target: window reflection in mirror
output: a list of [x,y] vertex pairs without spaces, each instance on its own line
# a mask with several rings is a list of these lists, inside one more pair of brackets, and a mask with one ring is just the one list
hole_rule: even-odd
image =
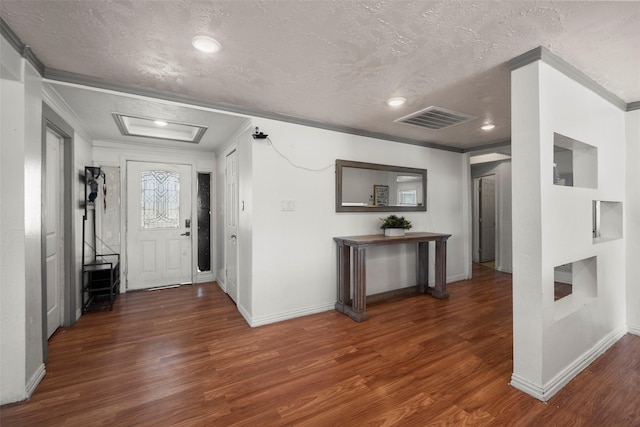
[[426,211],[426,197],[427,171],[422,169],[340,160],[336,160],[336,212],[398,211]]

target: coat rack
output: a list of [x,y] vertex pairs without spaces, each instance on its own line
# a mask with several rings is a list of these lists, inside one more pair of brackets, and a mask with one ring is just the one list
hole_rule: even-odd
[[[82,260],[83,264],[82,275],[82,314],[91,309],[108,307],[110,311],[119,292],[120,278],[120,255],[116,253],[102,254],[97,252],[96,215],[96,203],[100,198],[100,189],[102,185],[102,202],[106,208],[106,176],[100,167],[85,166],[83,179],[84,183],[84,207],[82,241]],[[92,251],[91,261],[87,262],[86,257],[86,249],[88,245]],[[87,236],[87,220],[91,221],[90,227],[91,237]]]

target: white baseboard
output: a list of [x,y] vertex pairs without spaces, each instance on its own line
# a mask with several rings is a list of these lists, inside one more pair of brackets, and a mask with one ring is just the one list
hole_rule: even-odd
[[[464,273],[460,273],[460,274],[449,276],[447,276],[446,280],[447,284],[450,283],[459,281],[464,280],[468,280],[469,277]],[[435,285],[435,281],[434,283],[430,283],[433,285]]]
[[511,379],[510,385],[517,389],[526,393],[535,398],[544,402],[549,398],[545,399],[544,389],[540,386],[533,383],[513,373]]
[[629,324],[627,325],[628,333],[630,333],[631,334],[640,336],[640,325],[635,325]]
[[548,401],[552,397],[595,360],[604,353],[623,336],[627,333],[627,327],[622,327],[611,332],[602,339],[593,347],[583,354],[571,364],[564,369],[543,386],[537,385],[515,374],[512,374],[511,385],[516,388],[544,402]]
[[308,315],[315,314],[335,309],[335,302],[331,302],[333,303],[320,305],[292,311],[257,317],[252,317],[248,316],[248,313],[244,313],[239,306],[239,309],[251,327],[256,327],[291,319]]
[[201,272],[197,273],[195,283],[203,283],[215,281],[215,277],[213,273],[214,272],[209,271],[207,272]]
[[226,285],[224,279],[219,276],[218,276],[215,281],[216,281],[221,289],[226,293]]
[[41,364],[36,371],[32,376],[26,385],[25,395],[28,400],[32,394],[36,389],[39,384],[46,374],[45,365]]
[[[331,302],[331,303],[294,310],[286,312],[257,317],[253,317],[240,305],[238,305],[238,309],[247,322],[252,327],[256,327],[304,316],[329,311],[335,309],[335,302]],[[447,277],[447,283],[450,283],[468,279],[464,273]]]
[[242,305],[238,304],[237,303],[237,308],[240,313],[249,326],[252,326],[251,321],[251,316],[247,310]]

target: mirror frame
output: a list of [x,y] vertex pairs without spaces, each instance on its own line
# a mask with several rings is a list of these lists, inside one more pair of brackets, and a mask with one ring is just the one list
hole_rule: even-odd
[[[422,169],[370,163],[336,159],[336,179],[335,196],[336,204],[335,206],[336,212],[412,212],[427,211],[427,169]],[[423,206],[342,206],[342,198],[343,168],[345,167],[393,172],[417,174],[422,176],[422,194]]]

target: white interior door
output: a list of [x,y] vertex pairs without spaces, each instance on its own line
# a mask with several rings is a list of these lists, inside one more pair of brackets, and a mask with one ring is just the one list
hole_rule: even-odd
[[479,237],[480,243],[480,262],[486,262],[495,260],[495,233],[496,229],[495,190],[495,176],[488,176],[480,179],[480,204],[479,208],[480,218]]
[[45,256],[46,270],[47,337],[51,336],[61,324],[63,315],[62,300],[64,279],[63,262],[64,251],[62,247],[62,232],[63,206],[59,201],[63,200],[62,193],[62,167],[63,139],[47,127],[46,134],[45,194],[45,202],[46,252]]
[[127,169],[127,290],[134,290],[192,282],[192,261],[191,196],[192,192],[191,177],[191,166],[128,161]]
[[237,255],[238,211],[238,196],[239,192],[238,187],[238,168],[237,151],[235,150],[226,156],[226,180],[225,203],[225,258],[226,262],[225,269],[225,274],[226,290],[228,294],[234,302],[238,303],[238,293],[237,278],[238,272]]

